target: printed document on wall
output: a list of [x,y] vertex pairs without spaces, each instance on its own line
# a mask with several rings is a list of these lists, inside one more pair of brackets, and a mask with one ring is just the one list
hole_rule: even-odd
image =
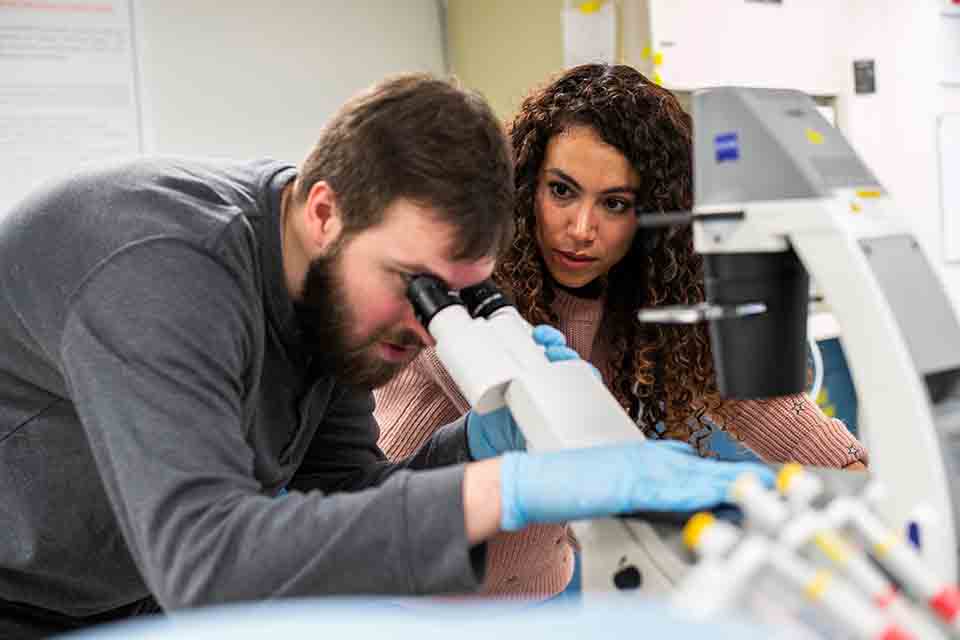
[[86,165],[142,153],[142,130],[131,0],[64,1],[44,0],[0,0],[0,176],[0,217],[35,185],[58,175],[73,172]]
[[608,0],[604,2],[597,1],[589,2],[575,1],[574,6],[563,9],[564,64],[567,68],[587,63],[614,63],[616,55],[616,14],[614,2]]

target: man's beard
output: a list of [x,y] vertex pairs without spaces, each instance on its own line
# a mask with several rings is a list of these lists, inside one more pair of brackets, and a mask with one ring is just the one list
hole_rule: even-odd
[[423,344],[416,334],[409,330],[394,332],[387,328],[379,330],[359,344],[350,344],[350,330],[356,323],[349,309],[344,281],[341,256],[344,242],[338,241],[326,254],[311,261],[305,280],[302,299],[295,307],[303,338],[303,346],[322,369],[328,371],[344,382],[371,389],[384,385],[406,366],[408,362],[388,362],[377,355],[378,344],[385,339],[398,346],[419,346]]

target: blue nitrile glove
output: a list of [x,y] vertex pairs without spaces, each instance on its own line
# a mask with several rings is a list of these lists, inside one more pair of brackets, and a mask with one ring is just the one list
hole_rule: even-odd
[[[503,407],[486,414],[479,414],[472,410],[467,415],[467,436],[470,453],[474,460],[481,460],[499,455],[507,451],[524,450],[526,445],[523,435],[507,408]],[[578,353],[566,346],[565,336],[559,331],[548,325],[538,325],[532,332],[533,340],[544,348],[546,357],[552,362],[579,359]]]
[[567,450],[534,455],[516,452],[505,454],[501,462],[502,507],[501,528],[508,531],[518,530],[535,523],[554,523],[638,511],[691,511],[712,507],[725,500],[729,486],[742,472],[752,472],[767,486],[773,486],[774,474],[761,464],[723,462],[697,457],[675,443],[647,440],[611,446]]
[[680,440],[664,439],[666,440],[654,440],[659,446],[675,450],[675,451],[694,456],[698,456],[696,449],[688,443]]

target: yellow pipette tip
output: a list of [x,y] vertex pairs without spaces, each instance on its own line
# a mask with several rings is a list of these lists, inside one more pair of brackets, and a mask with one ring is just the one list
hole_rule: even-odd
[[687,523],[684,528],[682,537],[684,545],[689,549],[693,550],[698,546],[704,531],[712,526],[715,522],[715,517],[711,514],[707,512],[699,512],[692,517]]
[[794,479],[803,471],[802,466],[796,463],[788,463],[782,467],[776,478],[776,487],[779,493],[783,494],[787,493]]

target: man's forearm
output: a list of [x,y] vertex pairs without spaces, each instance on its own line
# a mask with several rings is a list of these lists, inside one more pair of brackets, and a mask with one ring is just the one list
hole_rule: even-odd
[[494,535],[500,530],[501,510],[501,491],[500,458],[492,458],[484,461],[468,464],[465,468],[463,482],[463,496],[466,536],[471,545],[479,543]]

